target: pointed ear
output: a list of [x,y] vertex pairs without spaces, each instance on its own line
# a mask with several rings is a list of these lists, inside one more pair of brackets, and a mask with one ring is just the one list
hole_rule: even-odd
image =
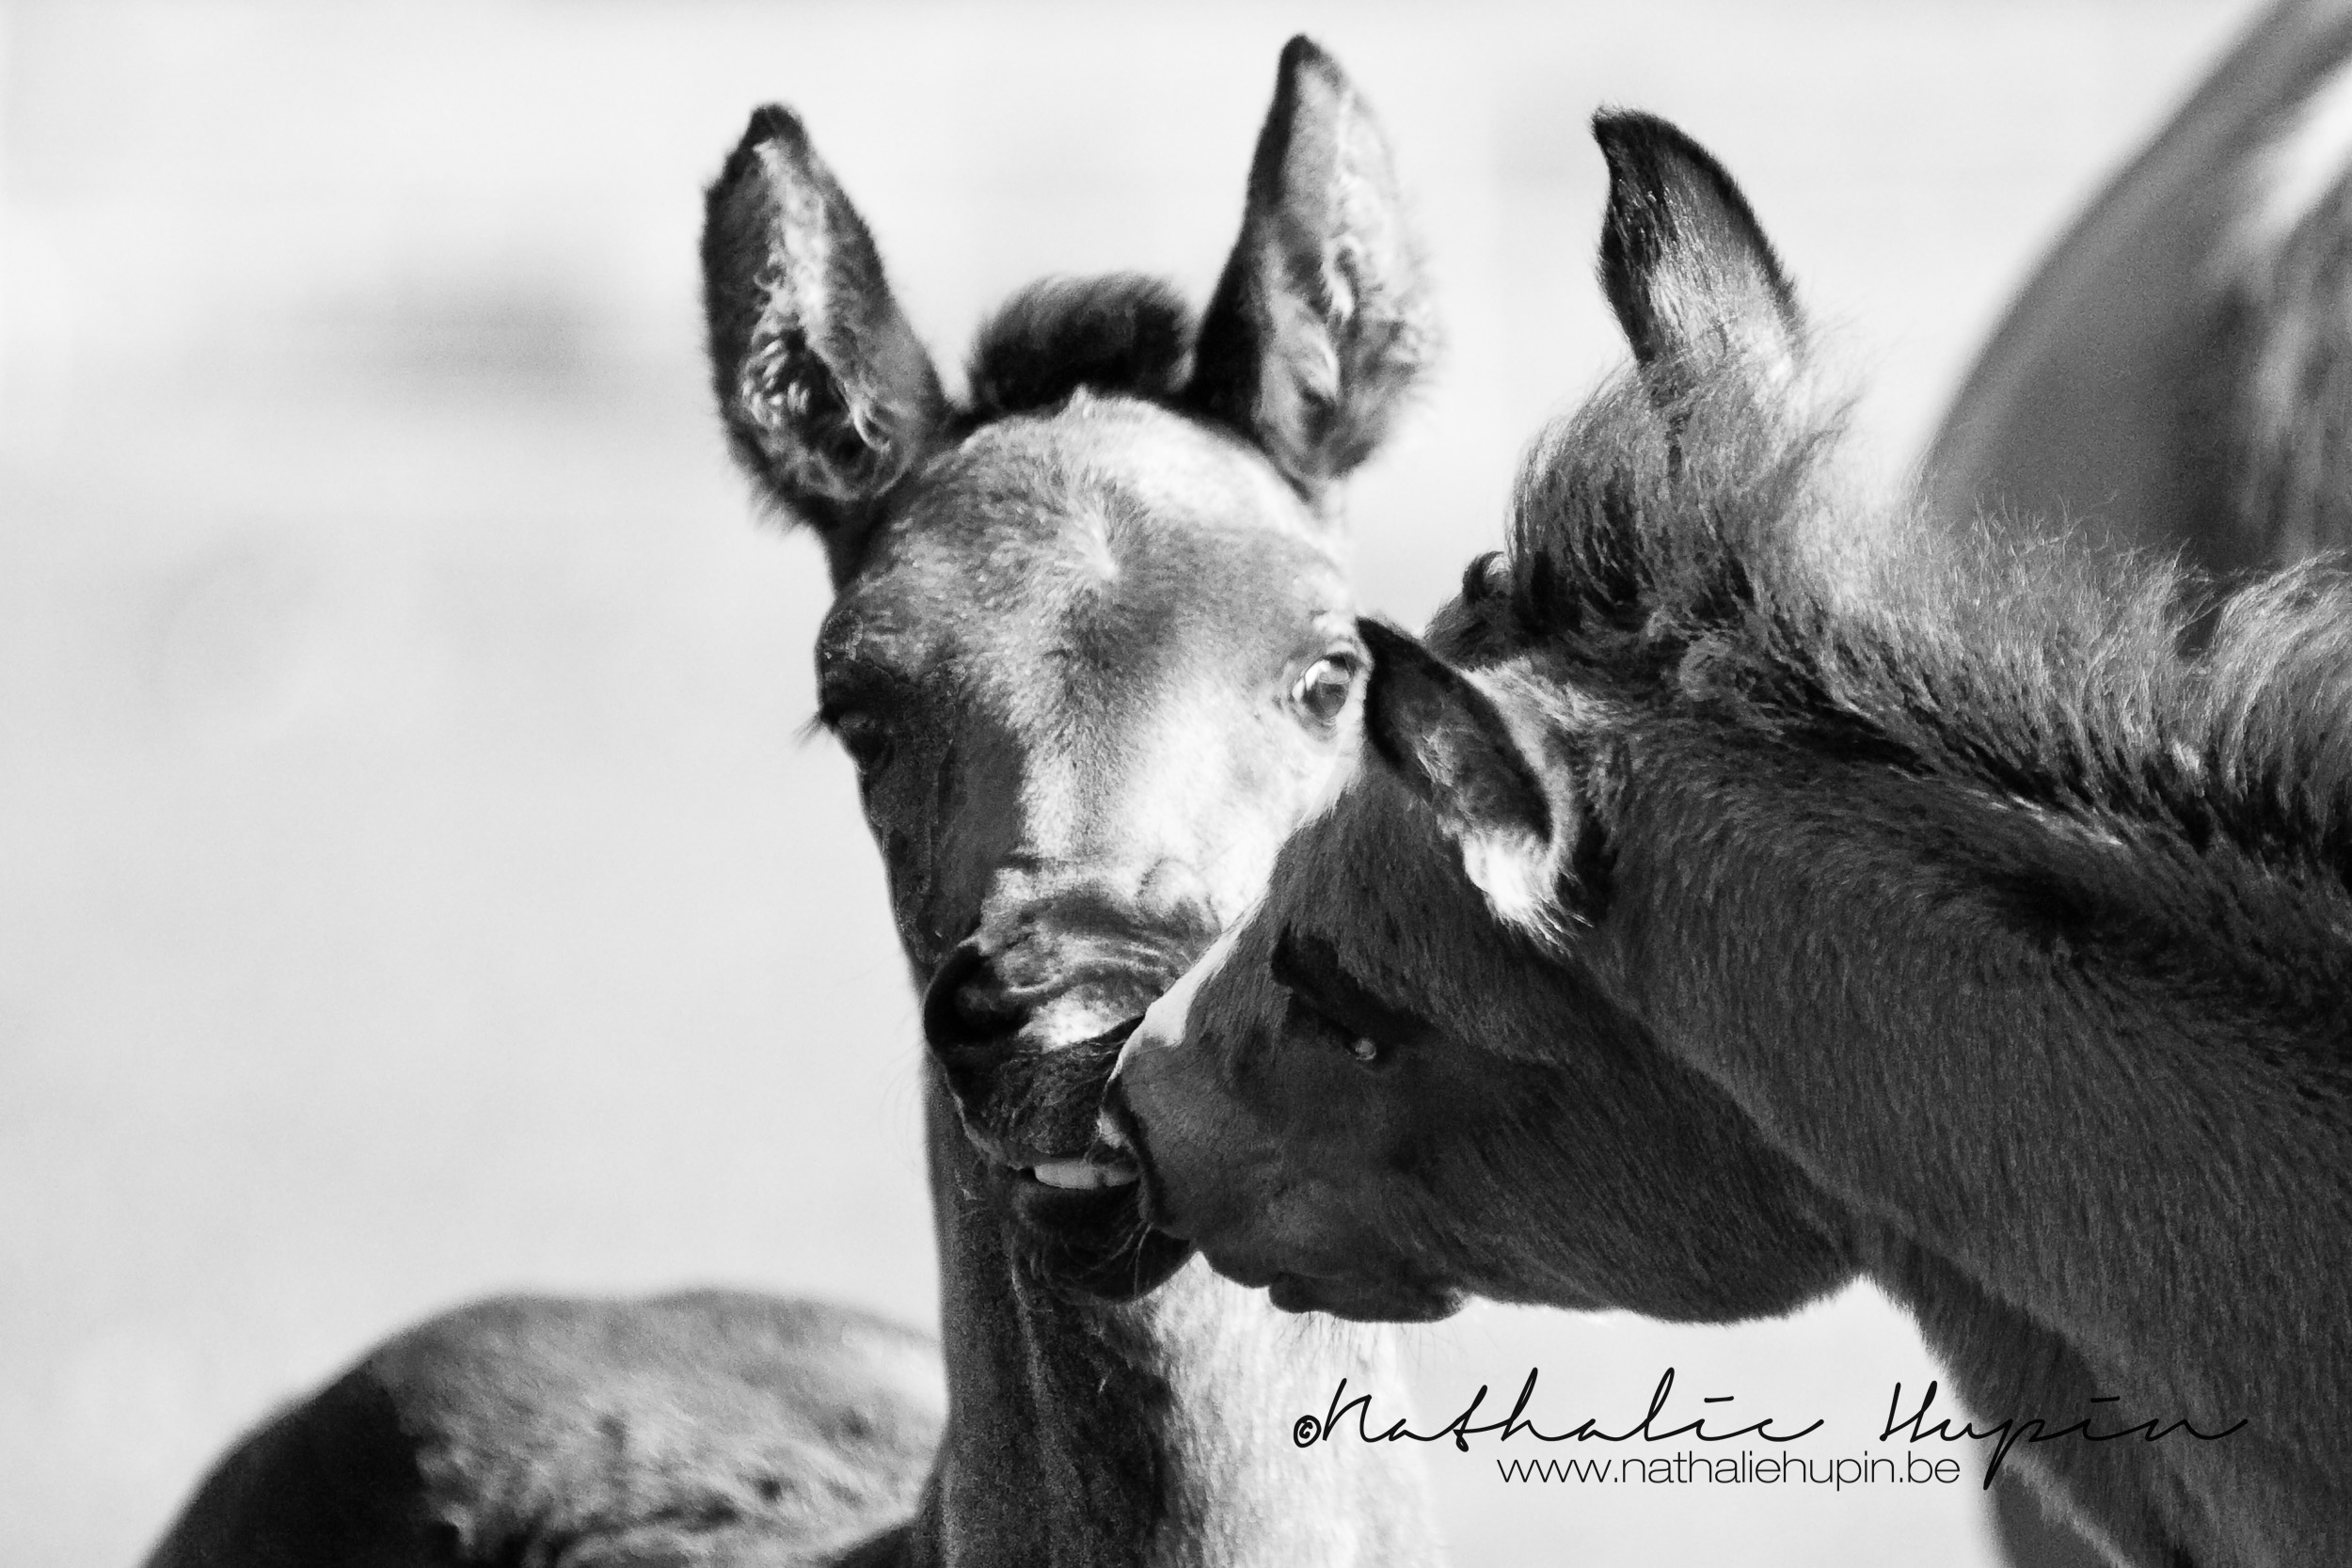
[[719,407],[735,454],[771,497],[823,533],[837,581],[854,561],[877,501],[927,453],[945,418],[946,404],[933,366],[893,299],[868,231],[789,111],[771,105],[755,112],[742,139],[707,196],[702,254],[710,363]]
[[1804,326],[1790,284],[1745,199],[1727,172],[1700,146],[1663,119],[1640,113],[1602,112],[1593,127],[1609,166],[1610,185],[1599,259],[1600,280],[1640,365],[1669,396],[1685,389],[1692,379],[1721,366],[1737,365],[1779,383],[1793,378],[1804,357]]
[[1240,236],[1201,324],[1187,402],[1252,439],[1301,491],[1312,497],[1363,461],[1380,444],[1409,387],[1436,353],[1437,332],[1387,144],[1372,112],[1333,60],[1309,40],[1299,36],[1282,52],[1275,101],[1257,144]]
[[1542,780],[1488,694],[1406,633],[1366,618],[1357,625],[1373,661],[1362,700],[1365,736],[1375,753],[1438,814],[1461,848],[1466,871],[1501,917],[1521,924],[1547,925],[1557,895],[1551,886],[1554,817]]

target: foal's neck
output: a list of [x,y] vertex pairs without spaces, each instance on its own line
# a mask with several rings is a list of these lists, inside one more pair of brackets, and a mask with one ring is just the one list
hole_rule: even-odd
[[[2352,1551],[2351,1327],[2341,1309],[2341,1281],[2352,1275],[2344,1172],[2351,1168],[2352,903],[2340,881],[2282,874],[2222,842],[2190,845],[2149,821],[2100,832],[1965,782],[1884,764],[1832,744],[1685,712],[1646,715],[1623,736],[1608,885],[1589,949],[1600,975],[1665,1043],[1720,1082],[1766,1134],[1826,1189],[1933,1263],[1925,1271],[1881,1268],[1881,1280],[1929,1317],[1960,1281],[2038,1328],[2078,1376],[2050,1380],[2000,1355],[1955,1367],[1980,1418],[2041,1414],[2055,1427],[2097,1415],[2103,1429],[2185,1419],[2208,1434],[2248,1421],[2237,1438],[2109,1445],[2137,1450],[2140,1490],[2173,1499],[2174,1544],[2218,1539],[2242,1562],[2344,1561]],[[2120,1402],[2080,1409],[2091,1390]]]
[[1297,1417],[1324,1411],[1342,1376],[1354,1390],[1394,1389],[1398,1381],[1388,1334],[1306,1325],[1193,1262],[1148,1298],[1119,1307],[1073,1301],[1007,1254],[997,1215],[965,1195],[979,1191],[973,1155],[935,1090],[930,1110],[934,1206],[941,1244],[943,1329],[951,1413],[923,1512],[908,1537],[912,1561],[966,1568],[1083,1568],[1423,1563],[1438,1557],[1416,1460],[1365,1445],[1300,1451],[1290,1439]]

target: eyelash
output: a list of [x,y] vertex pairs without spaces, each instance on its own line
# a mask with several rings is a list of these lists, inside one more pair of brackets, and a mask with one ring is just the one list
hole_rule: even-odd
[[819,729],[831,732],[850,757],[863,784],[880,772],[889,762],[896,745],[889,729],[862,708],[847,708],[828,704],[820,707],[811,723]]

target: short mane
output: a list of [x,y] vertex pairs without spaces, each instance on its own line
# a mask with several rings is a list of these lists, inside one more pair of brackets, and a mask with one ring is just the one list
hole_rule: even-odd
[[997,309],[979,329],[968,365],[970,414],[978,424],[1011,414],[1052,406],[1081,388],[1163,401],[1178,395],[1189,372],[1196,329],[1193,313],[1171,284],[1148,276],[1119,274],[1094,277],[1046,279],[1026,287]]
[[1638,381],[1621,381],[1549,431],[1530,454],[1518,489],[1508,556],[1475,562],[1432,638],[1473,664],[1526,653],[1566,661],[1566,679],[1733,714],[1751,727],[1825,739],[1924,774],[1946,775],[2108,832],[2166,824],[2195,847],[2219,839],[2274,868],[2316,869],[2352,886],[2352,578],[2334,566],[2304,564],[2223,595],[2168,562],[2107,558],[2058,539],[2026,544],[1985,529],[1939,529],[1905,507],[1865,517],[1840,500],[1824,471],[1843,417],[1793,417],[1763,407],[1748,388],[1722,377],[1664,409]]

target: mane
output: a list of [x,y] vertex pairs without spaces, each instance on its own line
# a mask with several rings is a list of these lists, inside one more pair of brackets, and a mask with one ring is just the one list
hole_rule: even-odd
[[1747,387],[1719,376],[1666,407],[1631,379],[1613,386],[1538,441],[1520,477],[1507,556],[1477,562],[1432,635],[1471,663],[1532,652],[1598,692],[1729,715],[1741,723],[1947,778],[2112,832],[2165,824],[2198,847],[2221,840],[2275,867],[2317,869],[2352,885],[2352,578],[2328,565],[2300,565],[2223,595],[2168,562],[2103,556],[2058,538],[2027,543],[1985,528],[1938,529],[1908,506],[1861,511],[1843,500],[1826,469],[1843,418],[1764,407]]
[[1175,398],[1189,374],[1196,327],[1191,310],[1170,283],[1140,275],[1120,274],[1095,277],[1045,279],[1026,287],[997,309],[980,327],[968,364],[970,416],[977,423],[1057,404],[1081,388],[1162,401]]

